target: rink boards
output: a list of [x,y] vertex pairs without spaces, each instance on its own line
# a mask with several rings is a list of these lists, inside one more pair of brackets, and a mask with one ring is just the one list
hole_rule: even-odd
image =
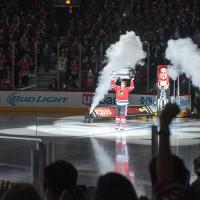
[[[86,92],[58,92],[52,91],[54,92],[44,91],[0,91],[0,111],[18,111],[24,112],[28,111],[29,112],[60,112],[83,113],[88,110],[92,102],[94,94]],[[146,105],[150,106],[151,110],[156,113],[157,109],[157,95],[151,95],[129,94],[129,103],[133,105]],[[189,113],[191,110],[191,95],[180,96],[177,101],[181,109],[182,113]],[[99,106],[111,106],[115,105],[115,93],[109,93],[99,104]]]

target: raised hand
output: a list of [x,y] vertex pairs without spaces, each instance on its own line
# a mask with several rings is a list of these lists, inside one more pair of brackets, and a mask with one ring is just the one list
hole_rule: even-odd
[[177,104],[173,103],[174,104],[169,103],[167,104],[166,105],[164,109],[161,113],[160,118],[160,124],[161,128],[163,128],[169,125],[173,119],[174,118],[179,114],[180,110],[179,106]]

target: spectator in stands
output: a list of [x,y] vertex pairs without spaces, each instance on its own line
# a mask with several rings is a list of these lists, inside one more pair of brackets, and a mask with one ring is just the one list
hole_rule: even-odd
[[30,75],[33,64],[32,60],[27,53],[26,55],[25,55],[20,59],[18,63],[19,69],[19,82],[21,86],[27,86],[29,81],[29,75]]
[[50,55],[49,60],[50,69],[52,70],[55,69],[53,70],[57,69],[57,57],[55,51],[52,51]]
[[43,61],[45,72],[49,72],[50,68],[50,60],[51,50],[49,44],[47,43],[49,42],[45,43],[43,51]]
[[52,163],[44,169],[44,189],[47,199],[52,200],[56,200],[60,198],[63,199],[65,195],[66,196],[70,197],[70,199],[77,200],[87,200],[88,195],[81,190],[80,187],[78,187],[77,183],[78,173],[76,169],[71,163],[61,160],[60,160],[53,163]]
[[74,78],[76,79],[72,78],[72,76],[69,76],[67,81],[66,84],[64,84],[63,90],[66,91],[72,91],[74,92],[77,91],[75,92],[79,91],[80,85],[78,77]]
[[87,91],[93,92],[95,88],[95,78],[94,74],[93,74],[91,69],[90,68],[87,74],[87,81],[86,86],[87,84]]
[[12,90],[12,86],[11,75],[11,71],[9,66],[6,66],[5,69],[4,76],[2,82],[3,90]]
[[20,47],[23,51],[23,53],[27,53],[28,52],[28,48],[29,42],[28,38],[26,34],[25,34],[21,37],[20,42]]
[[99,177],[97,185],[96,192],[94,199],[95,200],[136,200],[138,199],[134,188],[131,183],[127,178],[120,174],[111,172]]
[[5,65],[6,67],[7,60],[2,48],[0,50],[0,81],[3,79],[4,75]]
[[73,91],[77,91],[75,92],[79,91],[80,86],[80,82],[78,77],[76,77],[74,81],[74,83],[73,87],[74,87]]
[[57,79],[55,78],[53,79],[52,79],[50,84],[49,85],[49,90],[52,91],[56,91],[58,86],[57,83]]
[[[100,68],[103,56],[107,48],[111,43],[116,42],[121,34],[128,30],[132,30],[144,40],[148,41],[150,45],[150,66],[156,66],[156,62],[163,65],[166,61],[163,55],[168,39],[188,36],[193,38],[195,42],[199,43],[199,25],[200,25],[199,10],[200,2],[195,0],[190,2],[186,1],[175,1],[171,0],[165,1],[134,1],[128,0],[110,1],[104,1],[100,4],[97,0],[88,0],[89,3],[82,5],[80,11],[74,9],[72,15],[65,15],[62,20],[56,20],[56,12],[60,12],[60,9],[55,9],[53,5],[43,1],[35,0],[28,3],[19,4],[17,0],[9,0],[5,3],[2,3],[0,9],[1,22],[0,23],[0,42],[6,42],[10,45],[12,41],[15,41],[15,45],[19,47],[20,52],[16,52],[17,58],[21,57],[28,52],[33,60],[34,54],[34,42],[38,42],[38,44],[46,43],[53,44],[55,50],[57,47],[57,38],[61,38],[60,45],[68,48],[68,64],[74,60],[78,61],[79,54],[81,53],[82,67],[82,71],[87,71],[84,64],[88,63],[92,66]],[[38,56],[38,63],[48,71],[49,67],[49,63],[41,62],[44,58],[43,56]],[[155,81],[151,75],[154,72],[150,70],[150,87],[151,89]],[[77,69],[73,67],[75,70],[70,70],[72,76],[77,76]],[[5,55],[7,60],[10,54],[6,49]],[[101,69],[92,69],[95,73]],[[87,82],[84,82],[83,88],[86,87]],[[153,47],[159,47],[159,52]],[[37,52],[41,55],[42,49]],[[79,49],[79,43],[81,43],[81,49]],[[156,56],[154,56],[154,51],[156,51]],[[142,90],[146,90],[143,86]],[[63,21],[67,23],[67,25]]]
[[2,198],[2,200],[41,200],[41,198],[38,193],[32,185],[24,183],[19,183],[15,185],[6,191]]
[[66,82],[66,77],[67,73],[66,75],[68,68],[68,60],[64,52],[62,52],[60,57],[59,58],[59,85],[60,87],[58,88],[63,89],[63,87]]
[[75,58],[70,65],[69,67],[70,75],[70,77],[71,75],[73,79],[77,78],[79,73],[79,67]]

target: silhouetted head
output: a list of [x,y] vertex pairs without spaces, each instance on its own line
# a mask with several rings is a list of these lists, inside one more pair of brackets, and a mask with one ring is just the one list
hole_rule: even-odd
[[46,192],[47,196],[51,196],[53,200],[55,197],[55,199],[59,197],[63,191],[64,190],[65,190],[72,193],[76,190],[77,184],[78,173],[76,169],[73,165],[68,162],[62,160],[49,164],[44,170],[44,191]]
[[104,175],[99,177],[97,185],[95,197],[94,199],[97,200],[137,200],[137,196],[135,191],[134,188],[129,180],[120,174],[116,173],[108,173]]

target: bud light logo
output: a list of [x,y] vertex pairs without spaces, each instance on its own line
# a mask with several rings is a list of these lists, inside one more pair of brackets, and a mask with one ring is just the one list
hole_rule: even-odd
[[66,101],[70,98],[66,97],[49,96],[36,96],[38,97],[32,96],[25,96],[17,95],[17,92],[14,92],[10,94],[7,98],[7,103],[13,106],[16,106],[16,104],[27,103],[25,104],[30,103],[34,104],[43,103],[66,103]]
[[139,101],[141,101],[139,102],[143,105],[149,105],[149,106],[153,105],[157,105],[157,99],[155,97],[149,96],[142,96]]

